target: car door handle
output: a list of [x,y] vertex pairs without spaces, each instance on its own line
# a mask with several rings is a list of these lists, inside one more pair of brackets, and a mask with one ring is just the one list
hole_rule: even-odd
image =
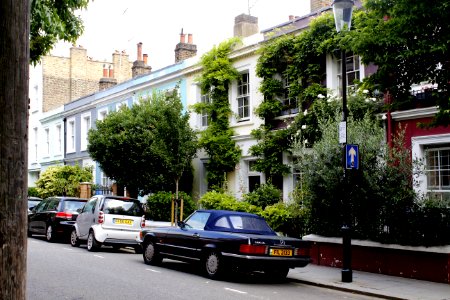
[[201,236],[197,233],[195,233],[194,232],[193,237],[198,238]]

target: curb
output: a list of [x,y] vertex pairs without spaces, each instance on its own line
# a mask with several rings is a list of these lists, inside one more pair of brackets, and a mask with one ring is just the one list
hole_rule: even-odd
[[358,294],[382,299],[397,300],[408,300],[408,298],[404,298],[386,295],[384,294],[377,293],[350,288],[337,286],[335,285],[322,283],[311,281],[289,277],[288,278],[289,280],[295,282],[303,284],[311,285],[324,288],[332,289],[349,293]]

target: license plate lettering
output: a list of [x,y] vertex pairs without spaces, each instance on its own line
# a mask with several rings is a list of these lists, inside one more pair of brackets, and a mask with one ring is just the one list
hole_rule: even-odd
[[113,220],[115,224],[133,225],[133,220],[127,219],[115,219]]
[[270,249],[270,255],[273,256],[292,256],[292,249],[278,249],[274,248],[276,249]]

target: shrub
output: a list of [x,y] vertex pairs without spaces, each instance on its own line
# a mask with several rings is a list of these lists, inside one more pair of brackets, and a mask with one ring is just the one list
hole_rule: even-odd
[[46,169],[41,175],[40,179],[36,181],[37,191],[43,199],[52,196],[64,196],[62,195],[79,197],[79,182],[92,182],[92,167],[81,167],[78,165],[73,166],[69,165],[63,166],[52,166]]
[[[171,214],[172,196],[174,196],[173,193],[160,191],[148,197],[147,201],[146,216],[147,219],[158,221],[171,221]],[[183,218],[189,216],[196,208],[196,204],[193,200],[192,197],[184,192],[179,192],[179,197],[183,199]],[[181,209],[180,204],[178,209]],[[180,215],[180,210],[177,214]]]
[[268,184],[263,184],[259,186],[254,191],[244,195],[243,200],[251,204],[262,208],[263,210],[267,206],[275,204],[279,202],[282,198],[282,194],[280,190],[270,183],[266,183]]
[[40,195],[36,187],[29,187],[28,190],[28,196],[33,197],[40,197]]
[[207,209],[228,210],[245,212],[256,213],[260,212],[261,210],[260,208],[247,202],[239,201],[234,197],[228,194],[215,191],[211,191],[203,195],[199,202],[200,207]]

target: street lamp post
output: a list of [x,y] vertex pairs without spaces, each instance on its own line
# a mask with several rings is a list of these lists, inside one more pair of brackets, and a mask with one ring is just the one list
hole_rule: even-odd
[[[343,225],[341,229],[343,238],[343,264],[341,273],[342,279],[341,277],[342,282],[352,282],[351,253],[351,218],[349,217],[350,211],[349,213],[350,208],[346,205],[348,201],[344,195],[343,204],[344,215]],[[349,31],[351,26],[351,20],[354,3],[354,0],[334,0],[332,4],[336,28],[337,32],[344,31]],[[340,125],[340,135],[339,139],[343,146],[345,152],[347,141],[347,96],[346,57],[345,50],[341,50],[341,63],[342,103],[342,121]],[[346,167],[345,160],[346,154],[343,157],[344,184],[347,180],[346,175]],[[344,186],[344,190],[348,187]]]

